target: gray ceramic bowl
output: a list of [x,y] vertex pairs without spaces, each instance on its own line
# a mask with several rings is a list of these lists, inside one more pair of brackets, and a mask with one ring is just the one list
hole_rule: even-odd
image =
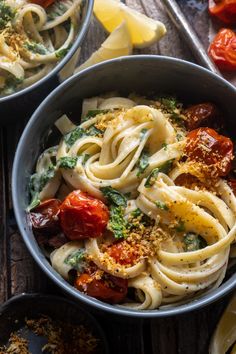
[[8,96],[0,97],[0,124],[4,123],[8,124],[14,120],[17,120],[21,111],[24,112],[33,111],[37,106],[47,95],[50,91],[56,87],[58,83],[57,78],[57,74],[65,65],[71,58],[75,52],[81,45],[86,34],[88,30],[93,9],[94,0],[83,0],[83,6],[81,22],[79,27],[77,36],[71,48],[68,52],[66,56],[43,78],[32,85],[24,89],[14,93]]
[[231,132],[236,131],[236,91],[234,87],[223,79],[203,68],[191,63],[172,58],[155,56],[131,56],[113,60],[94,66],[79,73],[65,82],[50,94],[39,107],[30,120],[21,138],[15,157],[13,169],[12,189],[15,214],[22,236],[30,252],[40,267],[62,290],[76,299],[94,307],[115,314],[141,318],[170,316],[198,309],[220,298],[236,286],[236,274],[231,275],[219,288],[195,300],[185,304],[162,310],[136,311],[106,304],[81,293],[67,283],[50,265],[38,246],[33,235],[31,228],[27,223],[25,209],[29,201],[28,186],[30,175],[34,170],[36,159],[45,146],[48,138],[48,132],[55,122],[64,112],[75,118],[79,119],[82,99],[106,92],[117,90],[122,94],[127,94],[135,91],[142,94],[152,91],[154,92],[174,94],[191,102],[214,101],[224,112],[226,123]]

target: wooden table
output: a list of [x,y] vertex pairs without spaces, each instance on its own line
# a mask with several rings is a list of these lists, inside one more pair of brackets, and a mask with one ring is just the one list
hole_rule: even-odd
[[[203,354],[208,352],[209,339],[222,312],[227,302],[227,298],[197,312],[177,317],[157,320],[141,321],[136,320],[131,322],[126,319],[111,319],[108,315],[96,314],[98,320],[105,331],[113,354],[150,354],[154,353],[167,354],[177,353],[188,354]],[[12,126],[0,128],[0,253],[0,304],[12,296],[24,292],[34,292],[59,293],[59,289],[44,275],[35,263],[26,249],[16,226],[12,207],[11,194],[11,169],[17,142],[30,112],[19,112],[18,122]],[[166,37],[152,47],[141,51],[136,49],[136,53],[145,53],[160,54],[182,58],[194,61],[187,47],[180,38],[167,16],[158,0],[126,0],[127,4],[154,18],[162,20],[165,24],[168,30]],[[209,28],[209,20],[205,0],[197,0],[196,3],[201,11],[194,7],[194,1],[183,0],[179,1],[206,48],[208,44],[208,39],[206,34]],[[93,20],[86,40],[83,46],[81,61],[87,58],[100,44],[105,39],[105,34],[99,25]]]

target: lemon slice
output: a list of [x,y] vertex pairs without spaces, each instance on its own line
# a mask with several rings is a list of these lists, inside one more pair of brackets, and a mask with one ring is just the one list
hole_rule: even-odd
[[126,23],[122,21],[122,24],[113,31],[107,39],[103,42],[101,46],[97,51],[93,53],[89,59],[75,70],[75,73],[80,71],[90,66],[98,63],[103,61],[118,57],[132,54],[132,45],[130,35]]
[[139,48],[143,48],[149,46],[157,41],[166,33],[166,29],[163,23],[159,21],[154,20],[128,7],[119,1],[115,0],[95,0],[94,7],[94,13],[97,19],[108,32],[110,33],[119,25],[125,20],[127,24],[130,33],[133,46]]
[[[236,341],[236,296],[234,296],[227,307],[222,316],[218,324],[215,332],[210,343],[209,354],[225,354],[228,350]],[[235,353],[236,348],[234,344],[233,350],[232,348],[231,354]]]

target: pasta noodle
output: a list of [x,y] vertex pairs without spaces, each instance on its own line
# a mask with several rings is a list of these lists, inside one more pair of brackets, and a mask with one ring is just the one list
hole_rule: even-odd
[[[200,128],[188,134],[185,125],[186,116],[183,106],[166,98],[151,100],[142,97],[131,95],[127,98],[110,95],[106,97],[95,97],[84,100],[82,110],[82,123],[78,126],[74,125],[65,114],[56,122],[56,126],[63,135],[59,145],[44,151],[38,160],[35,173],[31,178],[30,186],[32,199],[30,207],[32,215],[37,215],[55,196],[63,201],[59,209],[59,224],[66,237],[65,244],[53,251],[50,258],[53,268],[67,280],[72,269],[78,271],[74,285],[80,290],[99,299],[138,310],[153,309],[182,303],[219,286],[223,280],[226,272],[229,258],[235,257],[236,215],[236,199],[231,185],[226,179],[233,154],[226,162],[228,152],[219,160],[221,171],[217,165],[220,154],[220,148],[215,152],[203,147],[203,157],[192,156],[193,136],[199,137],[195,134],[215,134],[217,145],[221,138],[231,146],[230,139],[219,135],[211,128]],[[37,221],[31,217],[33,228],[39,228]],[[209,170],[208,159],[216,156]],[[204,141],[196,145],[198,150]],[[227,165],[227,172],[221,169]],[[89,218],[94,214],[94,222]]]
[[33,84],[49,73],[54,66],[65,56],[72,45],[77,33],[81,14],[81,0],[58,0],[54,1],[38,0],[32,1],[22,0],[18,1],[8,0],[0,0],[0,96],[8,95]]

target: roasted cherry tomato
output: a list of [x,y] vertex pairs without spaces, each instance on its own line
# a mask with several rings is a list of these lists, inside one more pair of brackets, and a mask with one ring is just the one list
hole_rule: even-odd
[[209,11],[211,15],[228,24],[236,23],[236,0],[209,0]]
[[230,29],[225,29],[225,28],[220,30],[213,40],[210,46],[208,51],[210,56],[215,63],[219,68],[219,69],[227,71],[232,71],[236,70],[236,34]]
[[185,109],[184,114],[185,115],[187,119],[185,122],[186,127],[188,130],[192,130],[204,125],[208,125],[213,119],[218,117],[218,112],[217,108],[214,104],[206,102],[207,103],[204,103],[193,105]]
[[47,229],[58,228],[59,226],[59,217],[61,201],[57,199],[50,199],[43,202],[38,206],[33,209],[30,213],[30,217],[33,228],[38,229]]
[[236,179],[230,179],[228,182],[229,185],[233,191],[236,196]]
[[60,222],[62,229],[67,237],[72,240],[82,239],[89,238],[93,238],[101,236],[105,230],[109,219],[109,211],[106,205],[101,201],[89,195],[78,190],[76,190],[69,194],[63,202],[60,208]]
[[210,167],[209,172],[216,177],[221,176],[226,176],[229,172],[231,168],[231,163],[233,159],[233,144],[230,138],[220,135],[214,130],[210,128],[200,128],[190,132],[187,136],[186,154],[190,160],[202,163]]
[[109,246],[106,252],[118,263],[122,265],[133,265],[138,258],[137,248],[135,248],[130,245],[125,241],[120,241],[122,242],[114,243],[113,245]]
[[77,277],[75,283],[75,287],[79,290],[87,294],[88,295],[109,303],[114,304],[122,302],[126,296],[128,287],[128,280],[119,278],[111,275],[105,272],[101,279],[96,279],[94,276],[87,273],[84,273]]
[[33,3],[34,3],[39,5],[43,7],[44,8],[46,8],[53,4],[55,1],[56,0],[32,0],[28,2]]

